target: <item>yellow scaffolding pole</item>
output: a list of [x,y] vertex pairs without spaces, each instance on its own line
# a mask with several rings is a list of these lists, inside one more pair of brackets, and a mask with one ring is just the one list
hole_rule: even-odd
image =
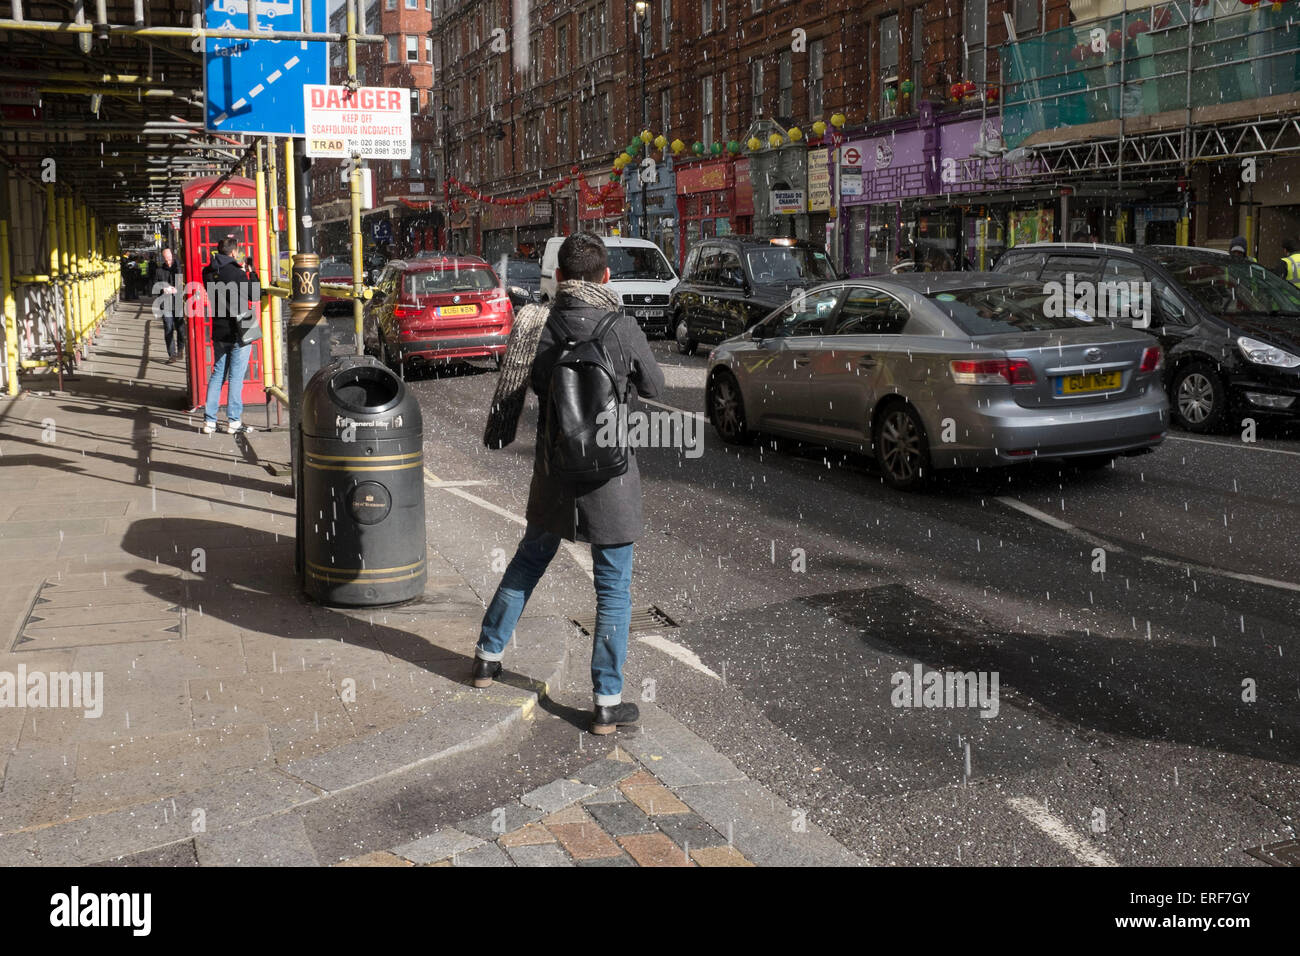
[[[9,251],[9,221],[3,218],[0,222],[0,292],[2,296],[6,349],[7,391],[10,396],[16,396],[19,391],[18,383],[19,361],[18,330],[16,304],[13,293]],[[7,190],[9,174],[7,170],[2,184]]]
[[[259,139],[256,149],[255,169],[257,233],[257,270],[260,281],[266,282],[269,275],[265,156],[265,142]],[[273,355],[269,310],[269,297],[263,294],[259,300],[259,316],[262,329],[262,358],[263,384],[275,384],[275,367],[277,356]]]
[[84,206],[73,196],[70,200],[72,212],[74,280],[78,304],[80,326],[78,330],[78,346],[80,347],[88,337],[90,328],[93,323],[93,316],[87,294],[87,276],[88,272],[84,239]]
[[[353,285],[353,311],[356,354],[364,355],[363,330],[363,301],[361,297],[363,292],[363,244],[361,234],[361,189],[362,175],[359,163],[359,156],[354,154],[350,176],[350,203]],[[349,84],[355,85],[357,81],[357,53],[355,37],[357,3],[353,0],[346,0],[346,30],[348,38],[346,46]]]
[[[271,274],[276,285],[282,281],[279,247],[278,212],[279,205],[277,164],[275,144],[270,140],[266,148],[268,183],[268,211],[269,221],[268,236],[273,240],[270,244],[272,256]],[[275,379],[264,384],[284,388],[284,371],[281,359],[283,354],[281,345],[282,329],[279,297],[272,295],[269,301],[269,318],[272,335],[268,347],[273,351],[275,358]]]
[[284,164],[285,176],[286,224],[287,253],[291,264],[297,249],[297,219],[295,170],[292,138],[286,138],[284,146],[285,154],[285,160]]

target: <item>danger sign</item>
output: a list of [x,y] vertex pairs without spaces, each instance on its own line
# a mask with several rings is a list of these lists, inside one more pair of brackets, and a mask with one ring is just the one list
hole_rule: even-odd
[[409,160],[411,155],[410,91],[398,88],[360,88],[353,92],[342,86],[314,85],[303,86],[306,132],[306,154],[314,158],[347,158],[357,153],[361,158]]

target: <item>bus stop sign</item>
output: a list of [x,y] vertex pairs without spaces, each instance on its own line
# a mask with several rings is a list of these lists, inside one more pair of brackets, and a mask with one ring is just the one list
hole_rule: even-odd
[[[209,31],[204,50],[206,117],[206,129],[217,132],[294,136],[305,135],[302,85],[328,83],[328,44],[324,42],[235,39],[212,36],[212,32],[248,29],[247,0],[205,0],[205,24]],[[325,32],[327,28],[327,0],[262,0],[258,3],[257,30],[262,31]]]

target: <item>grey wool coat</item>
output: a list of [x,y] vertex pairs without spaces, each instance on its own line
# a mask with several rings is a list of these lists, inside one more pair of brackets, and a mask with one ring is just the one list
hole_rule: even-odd
[[[544,448],[538,439],[526,515],[528,522],[569,540],[585,541],[598,545],[616,545],[634,542],[643,532],[642,492],[635,449],[624,474],[597,484],[574,484],[547,475]],[[544,435],[547,393],[551,372],[568,336],[580,341],[589,338],[608,308],[586,302],[560,291],[540,339],[531,374],[531,387],[540,399],[538,435]],[[645,336],[632,317],[622,314],[605,337],[605,346],[619,378],[620,394],[626,394],[629,381],[639,396],[653,399],[661,394],[665,378],[652,353]]]

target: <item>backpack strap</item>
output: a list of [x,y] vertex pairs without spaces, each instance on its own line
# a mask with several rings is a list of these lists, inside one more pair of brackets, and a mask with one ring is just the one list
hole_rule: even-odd
[[612,326],[623,314],[619,311],[610,310],[602,319],[598,324],[592,334],[590,341],[601,342]]

